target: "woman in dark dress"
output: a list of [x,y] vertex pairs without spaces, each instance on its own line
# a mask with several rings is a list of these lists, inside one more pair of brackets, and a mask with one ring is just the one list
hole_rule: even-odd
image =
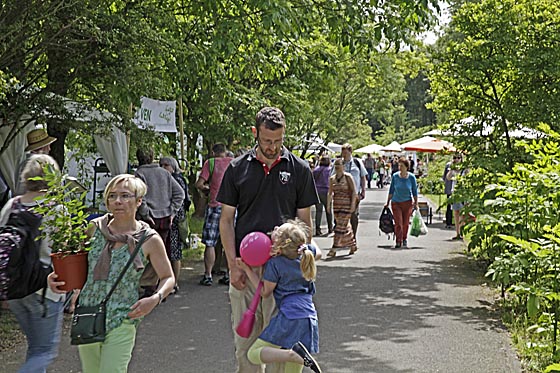
[[170,172],[175,180],[181,185],[185,193],[185,197],[182,208],[179,209],[172,223],[169,236],[171,250],[170,259],[176,282],[175,284],[173,293],[176,293],[179,289],[178,284],[180,269],[181,269],[182,251],[184,245],[179,234],[179,223],[186,219],[190,207],[191,201],[186,180],[182,174],[176,159],[172,157],[162,157],[159,162],[160,166]]

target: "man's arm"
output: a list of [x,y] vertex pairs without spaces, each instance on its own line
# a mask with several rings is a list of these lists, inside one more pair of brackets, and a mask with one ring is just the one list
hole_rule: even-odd
[[309,234],[308,238],[307,243],[310,243],[312,238],[312,226],[311,211],[311,207],[307,207],[305,208],[297,209],[296,216],[298,218],[304,222],[309,226]]
[[222,207],[219,226],[221,240],[227,260],[230,273],[230,284],[241,291],[246,285],[246,276],[243,270],[238,267],[236,260],[235,229],[234,227],[236,207],[228,205],[222,203]]

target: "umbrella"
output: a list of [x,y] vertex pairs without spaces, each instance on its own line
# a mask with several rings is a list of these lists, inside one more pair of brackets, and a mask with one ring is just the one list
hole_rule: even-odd
[[355,150],[355,152],[360,153],[378,153],[383,147],[380,145],[374,143],[372,144],[371,144]]
[[381,149],[381,151],[390,152],[401,152],[401,146],[397,141],[393,141],[392,143]]
[[453,146],[453,144],[444,140],[436,140],[438,139],[430,141],[423,143],[418,143],[414,145],[405,147],[404,148],[405,152],[406,151],[428,152],[433,153],[443,151],[448,151],[453,152],[457,150]]

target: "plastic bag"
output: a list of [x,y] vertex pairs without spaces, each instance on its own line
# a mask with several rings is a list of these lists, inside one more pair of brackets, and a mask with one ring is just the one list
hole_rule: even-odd
[[421,215],[420,210],[416,209],[413,214],[412,224],[410,232],[411,235],[417,237],[421,235],[425,235],[428,233],[428,229]]
[[416,237],[418,237],[421,233],[422,218],[421,215],[418,210],[415,210],[413,214],[412,223],[410,230],[410,235]]

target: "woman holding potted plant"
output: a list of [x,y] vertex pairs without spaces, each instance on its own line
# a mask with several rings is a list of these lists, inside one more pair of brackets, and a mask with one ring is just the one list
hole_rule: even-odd
[[[98,305],[108,293],[139,242],[140,249],[106,304],[106,336],[104,342],[78,345],[83,373],[116,372],[126,372],[135,342],[136,328],[142,318],[151,312],[173,289],[175,281],[162,239],[146,223],[135,219],[136,212],[147,190],[146,184],[133,175],[122,174],[115,177],[107,185],[104,192],[104,200],[109,212],[104,216],[93,220],[87,234],[91,237],[90,250],[88,256],[88,278],[79,296],[78,305],[86,307]],[[159,278],[159,284],[155,293],[149,297],[138,299],[139,284],[143,269],[147,266],[149,261]],[[56,280],[57,275],[53,272],[49,277],[49,286],[54,290],[62,292],[56,288],[64,284]]]
[[[9,300],[8,303],[23,331],[26,335],[28,346],[25,363],[21,366],[18,372],[44,372],[57,355],[60,340],[63,310],[65,296],[47,289],[43,300],[43,289],[22,298]],[[53,158],[44,154],[32,155],[24,167],[21,177],[25,193],[9,200],[0,213],[0,226],[5,225],[11,212],[17,209],[23,209],[35,211],[34,209],[38,204],[37,200],[43,198],[48,189],[46,182],[41,179],[44,175],[44,166],[49,165],[58,171],[59,167]],[[43,238],[40,243],[40,259],[46,267],[51,265],[50,255],[52,242],[47,229]],[[43,218],[42,224],[44,228],[47,217]],[[43,286],[47,287],[46,281]]]

